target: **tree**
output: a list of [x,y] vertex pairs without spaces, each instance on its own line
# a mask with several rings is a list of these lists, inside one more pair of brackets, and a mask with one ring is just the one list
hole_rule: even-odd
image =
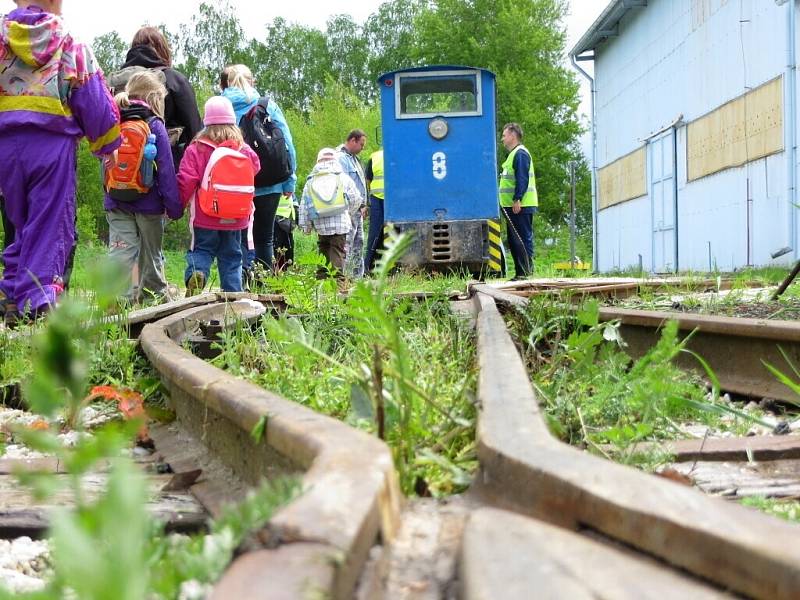
[[119,69],[124,62],[128,46],[120,37],[117,32],[110,32],[94,38],[92,44],[92,48],[99,65],[104,73],[110,73]]
[[380,5],[377,12],[370,15],[363,27],[363,34],[366,46],[369,53],[368,66],[369,79],[372,86],[372,98],[376,98],[378,94],[375,82],[382,73],[418,65],[421,60],[413,54],[416,43],[415,21],[425,8],[426,4],[425,0],[390,0]]
[[583,129],[577,117],[579,87],[575,76],[564,65],[566,35],[563,22],[568,10],[567,0],[438,0],[433,7],[423,12],[417,19],[417,43],[413,52],[422,64],[460,64],[486,68],[496,73],[497,89],[498,125],[513,121],[521,124],[525,133],[524,141],[533,156],[540,199],[540,213],[552,223],[562,218],[566,211],[563,189],[568,178],[568,162],[581,158],[577,141]]
[[302,187],[306,177],[315,163],[317,152],[324,147],[334,147],[344,142],[347,134],[351,129],[362,128],[367,134],[368,143],[360,156],[365,157],[378,148],[374,133],[380,123],[380,113],[377,106],[369,105],[349,88],[329,76],[326,81],[324,90],[312,99],[308,110],[305,114],[294,111],[287,111],[287,117],[293,136],[298,157],[298,190]]
[[246,58],[245,48],[246,44],[243,29],[229,0],[213,4],[203,2],[189,24],[182,24],[177,35],[171,42],[178,55],[182,60],[180,69],[195,87],[200,89],[213,88],[217,85],[219,73],[227,64],[244,62]]
[[362,33],[361,27],[348,15],[338,15],[328,19],[325,36],[328,52],[331,58],[331,72],[338,81],[351,89],[360,96],[372,95],[369,89],[375,87],[374,81],[370,81],[368,69],[369,58],[366,38]]
[[267,34],[265,43],[253,40],[248,47],[253,70],[260,91],[268,90],[284,109],[290,108],[305,113],[310,106],[311,100],[323,91],[326,77],[332,70],[331,60],[324,34],[318,30],[295,24],[289,24],[282,18],[276,18],[267,28]]

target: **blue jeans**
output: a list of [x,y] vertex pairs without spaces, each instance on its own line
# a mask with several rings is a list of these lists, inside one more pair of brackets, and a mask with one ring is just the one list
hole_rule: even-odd
[[515,267],[515,277],[526,277],[530,275],[533,269],[534,252],[533,247],[533,215],[537,212],[537,207],[523,207],[519,214],[514,214],[511,207],[500,207],[507,221],[507,229],[508,243]]
[[184,280],[188,281],[193,272],[200,272],[204,274],[205,280],[209,280],[211,265],[216,257],[220,280],[220,285],[223,291],[230,292],[242,292],[242,270],[241,232],[237,230],[213,230],[201,228],[194,226],[194,248],[186,253],[187,265]]
[[243,267],[249,270],[252,266],[255,259],[269,270],[272,266],[274,255],[274,228],[275,216],[282,193],[260,195],[254,198],[253,233],[254,250],[247,249],[246,229],[242,234],[242,245]]
[[378,250],[383,250],[384,204],[384,200],[371,195],[369,199],[369,227],[366,256],[365,257],[365,267],[367,272],[371,272],[378,257]]

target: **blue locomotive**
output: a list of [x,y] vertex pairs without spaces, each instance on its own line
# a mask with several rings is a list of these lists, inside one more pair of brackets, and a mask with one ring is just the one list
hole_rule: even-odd
[[399,231],[411,229],[415,232],[413,245],[401,262],[406,265],[434,270],[459,269],[482,273],[487,268],[500,272],[504,267],[499,220],[495,102],[495,75],[488,70],[461,66],[431,66],[400,70],[382,74],[379,79],[381,97],[386,199],[385,222]]

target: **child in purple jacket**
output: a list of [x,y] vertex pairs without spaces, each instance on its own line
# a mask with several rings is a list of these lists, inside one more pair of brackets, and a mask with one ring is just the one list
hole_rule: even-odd
[[148,191],[143,193],[133,193],[132,200],[115,200],[107,189],[104,204],[109,225],[109,239],[110,257],[121,262],[129,274],[138,263],[139,282],[138,291],[131,285],[125,298],[131,303],[147,298],[161,300],[167,298],[167,282],[164,276],[162,246],[164,227],[164,214],[173,219],[180,219],[184,210],[180,200],[168,134],[164,122],[164,102],[167,92],[162,80],[163,75],[156,71],[142,71],[132,75],[127,84],[125,91],[115,97],[122,122],[135,121],[147,124],[156,141],[155,174],[152,185]]
[[75,236],[76,186],[76,155],[79,138],[86,136],[91,150],[98,156],[110,155],[119,145],[118,113],[90,48],[76,41],[66,30],[60,16],[62,0],[16,0],[17,8],[0,21],[0,154],[5,161],[0,173],[0,186],[5,196],[7,214],[16,231],[15,240],[3,255],[5,267],[0,289],[6,297],[6,323],[12,326],[26,309],[34,317],[47,311],[63,290],[63,276]]

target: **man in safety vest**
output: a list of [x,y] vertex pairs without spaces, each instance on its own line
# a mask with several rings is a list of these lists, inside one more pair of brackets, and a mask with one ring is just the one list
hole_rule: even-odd
[[538,198],[536,189],[534,169],[530,152],[522,145],[523,131],[518,123],[508,123],[502,129],[502,141],[509,154],[502,166],[499,184],[499,195],[501,211],[506,218],[508,241],[515,268],[515,279],[522,279],[530,275],[533,269],[533,216],[538,209]]
[[293,264],[294,256],[293,230],[295,226],[296,210],[293,200],[294,196],[290,196],[282,195],[279,201],[276,213],[274,228],[274,243],[275,253],[273,265],[274,270],[279,273],[285,270],[289,265]]
[[369,229],[365,262],[365,268],[367,272],[372,272],[379,251],[383,249],[384,204],[385,193],[384,180],[384,161],[383,148],[371,154],[365,170],[365,175],[369,197]]

